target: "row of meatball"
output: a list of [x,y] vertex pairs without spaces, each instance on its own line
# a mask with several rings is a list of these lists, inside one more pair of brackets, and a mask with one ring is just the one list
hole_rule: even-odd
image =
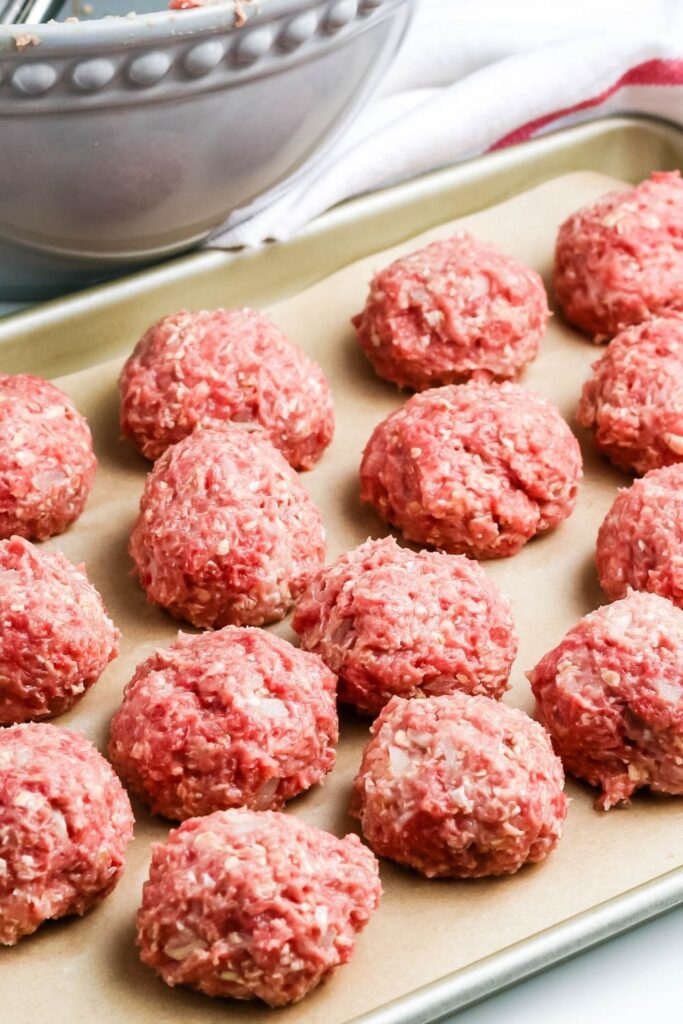
[[[679,408],[681,383],[683,249],[680,217],[683,183],[677,173],[657,173],[630,191],[610,194],[570,217],[558,231],[553,286],[566,318],[599,340],[619,335],[585,386],[577,415],[580,424],[594,428],[599,448],[620,466],[640,472],[678,461],[683,449]],[[295,468],[310,468],[332,436],[332,408],[324,378],[265,318],[250,311],[217,311],[169,316],[149,329],[125,367],[121,378],[122,430],[152,459],[199,424],[214,426],[227,419],[259,421]],[[538,274],[489,245],[461,232],[395,261],[374,276],[363,312],[353,319],[359,341],[377,373],[389,381],[417,390],[471,380],[488,382],[515,378],[536,355],[549,314],[544,286]],[[260,360],[270,366],[271,378],[256,384],[255,364]]]
[[[533,536],[556,526],[574,509],[582,463],[577,440],[557,411],[539,395],[513,384],[469,383],[430,390],[414,397],[376,427],[366,447],[360,468],[361,496],[410,541],[481,559],[514,554]],[[296,475],[261,433],[229,428],[200,430],[167,450],[149,474],[129,546],[139,577],[151,601],[198,626],[258,625],[284,617],[324,558],[325,542],[319,515]],[[654,470],[617,496],[598,534],[597,563],[603,588],[610,597],[623,597],[628,586],[679,600],[683,587],[678,567],[683,551],[680,490],[683,467],[679,463]]]
[[[497,699],[504,694],[518,645],[508,601],[475,561],[441,552],[411,552],[387,538],[365,543],[314,574],[297,603],[293,620],[303,651],[263,632],[232,627],[198,636],[181,635],[171,649],[158,651],[138,667],[112,724],[110,754],[122,777],[153,811],[176,820],[235,805],[274,809],[319,781],[332,768],[338,733],[335,698],[365,714],[376,715],[394,698],[438,697],[456,692]],[[531,676],[540,714],[569,770],[610,793],[619,777],[623,796],[606,800],[607,806],[628,795],[639,785],[658,785],[657,771],[639,775],[638,721],[651,738],[669,729],[678,743],[675,721],[634,711],[637,698],[646,690],[653,708],[668,703],[674,713],[680,694],[675,669],[681,658],[683,612],[656,593],[628,591],[623,598],[589,615]],[[117,654],[118,632],[84,573],[59,554],[42,551],[19,537],[0,543],[0,665],[4,682],[0,718],[3,724],[55,716],[72,706]],[[616,736],[629,719],[630,748],[619,749],[601,702],[605,694],[614,700]],[[226,747],[228,737],[248,743],[241,768]],[[572,644],[591,649],[571,664],[562,656]],[[611,644],[614,649],[603,665],[594,651]],[[562,723],[573,698],[577,701],[570,726]],[[634,661],[625,676],[620,663],[627,655]],[[565,731],[575,746],[565,745]]]
[[[150,600],[198,626],[220,626],[228,623],[257,625],[282,618],[324,556],[324,533],[317,511],[293,470],[262,429],[223,424],[220,428],[202,427],[171,446],[158,458],[147,480],[129,546],[138,575]],[[512,384],[473,383],[436,389],[417,396],[377,427],[366,448],[361,468],[362,496],[410,539],[478,557],[512,554],[530,537],[559,523],[573,508],[581,466],[577,442],[557,411],[540,396]],[[30,377],[6,378],[5,418],[13,417],[15,428],[4,435],[12,461],[3,529],[43,537],[61,527],[81,509],[96,466],[86,423],[55,386]],[[177,364],[176,375],[183,376],[185,364]],[[31,498],[31,517],[25,515]]]
[[[318,515],[290,468],[262,435],[230,430],[203,430],[169,449],[150,476],[131,546],[143,567],[142,580],[154,600],[198,625],[255,624],[284,615],[324,559],[324,541]],[[3,723],[60,713],[101,673],[114,647],[114,627],[99,621],[98,595],[78,593],[69,598],[70,580],[57,582],[56,565],[46,575],[48,585],[41,588],[31,567],[38,554],[17,539],[6,546],[3,556],[8,622],[24,622],[19,630],[8,629],[4,647],[4,683],[0,704]],[[327,651],[331,667],[342,677],[341,696],[362,710],[376,712],[391,694],[408,695],[410,648],[393,645],[383,670],[374,677],[340,670],[341,653],[332,652],[325,633],[345,635],[349,624],[336,600],[324,611],[338,588],[355,616],[363,595],[376,620],[366,617],[371,632],[400,626],[401,614],[425,614],[425,627],[448,632],[447,623],[433,621],[427,586],[415,606],[416,587],[390,575],[385,581],[374,572],[359,573],[350,558],[316,579],[300,603],[295,619],[305,645]],[[598,535],[597,561],[601,581],[610,599],[624,597],[629,587],[657,593],[681,604],[682,594],[681,466],[654,471],[618,495]],[[495,690],[496,678],[506,678],[506,668],[478,660],[465,672],[456,665],[444,664],[442,679],[460,675],[475,693]],[[55,622],[69,627],[71,648],[41,649]],[[496,393],[510,394],[514,386],[471,385],[431,392],[441,404],[446,393],[493,387]],[[44,625],[32,632],[27,626],[27,607],[45,611]],[[536,425],[527,435],[544,452],[549,448]],[[93,664],[79,664],[72,651],[86,651]],[[320,626],[321,608],[330,618],[330,630]],[[83,608],[93,609],[95,625],[83,619]],[[395,417],[430,395],[421,395],[410,401]],[[401,556],[418,564],[429,555]],[[559,458],[547,459],[550,471],[557,468]],[[425,691],[438,692],[438,678]],[[514,453],[523,447],[518,441],[508,449]],[[384,459],[379,470],[385,472],[390,460]],[[466,422],[464,415],[449,419]]]
[[[514,554],[532,535],[557,525],[573,508],[581,472],[580,452],[575,438],[556,410],[544,398],[515,384],[474,383],[437,388],[413,397],[378,426],[366,446],[360,470],[362,497],[410,540],[481,558]],[[261,430],[244,431],[234,425],[198,431],[166,450],[148,478],[130,545],[138,574],[151,600],[196,625],[257,624],[282,618],[324,556],[324,535],[318,514],[298,478]],[[87,426],[68,400],[50,383],[17,376],[5,380],[5,421],[11,415],[15,426],[3,435],[3,446],[11,451],[12,466],[4,473],[7,490],[0,514],[1,533],[21,532],[44,537],[79,512],[96,467]],[[681,472],[676,464],[652,472],[617,501],[599,537],[598,562],[607,594],[622,596],[626,585],[672,595],[680,584],[655,582],[658,574],[675,575],[675,555],[682,545],[676,493]],[[662,384],[664,376],[681,372],[678,356],[667,359],[656,352],[659,370],[649,376],[655,397],[647,399],[648,417],[639,417],[639,437],[631,429],[631,449],[658,463],[675,454],[678,407]],[[683,343],[683,321],[660,318],[633,329],[628,344],[634,363],[647,364],[649,349],[643,341],[666,332]],[[601,363],[616,356],[623,335],[612,341]],[[613,414],[624,439],[629,418]],[[26,487],[18,486],[17,466],[25,475]],[[606,404],[597,413],[605,430]],[[668,417],[670,430],[664,431],[660,411]],[[47,439],[39,456],[35,439]],[[31,519],[24,515],[31,499]]]
[[[389,521],[402,528],[407,538],[484,558],[514,553],[532,535],[557,524],[572,509],[581,468],[577,444],[556,411],[538,396],[510,384],[497,386],[474,382],[465,387],[440,388],[414,398],[377,428],[367,447],[361,471],[363,495]],[[122,374],[122,426],[148,456],[155,457],[199,426],[257,422],[295,467],[312,466],[332,436],[333,420],[331,400],[322,372],[288,342],[264,316],[245,310],[169,316],[147,332]],[[81,512],[92,484],[96,466],[88,426],[66,397],[50,383],[26,376],[1,378],[3,441],[0,459],[5,493],[0,512],[0,534],[43,538],[64,529]],[[616,461],[639,468],[677,459],[681,445],[674,390],[680,373],[681,322],[666,320],[647,324],[614,340],[585,390],[578,419],[596,426],[599,445]]]
[[[617,464],[641,472],[679,460],[683,449],[683,425],[679,422],[681,325],[669,315],[683,311],[682,181],[676,173],[657,173],[631,191],[611,194],[569,218],[560,229],[555,253],[554,288],[566,317],[601,341],[659,315],[667,319],[622,333],[595,368],[593,380],[586,386],[579,410],[579,422],[595,428],[598,444]],[[323,373],[262,314],[249,310],[178,313],[162,319],[145,333],[124,367],[120,382],[122,431],[152,460],[198,426],[213,427],[229,422],[260,425],[294,468],[311,468],[332,438],[334,419],[331,395]],[[360,342],[380,376],[417,390],[471,379],[486,381],[515,378],[536,354],[550,312],[539,275],[490,246],[461,233],[393,262],[373,278],[364,310],[354,320]],[[42,539],[61,531],[80,514],[92,484],[96,465],[87,426],[60,391],[34,377],[0,377],[0,472],[3,482],[0,534]]]
[[[483,381],[502,375],[480,368],[450,376],[479,378],[465,387],[442,387],[415,397],[374,431],[361,468],[362,496],[410,539],[479,558],[513,554],[529,537],[556,524],[571,511],[581,468],[578,446],[555,411],[541,398],[512,384],[494,385]],[[332,398],[323,373],[261,314],[249,309],[168,315],[142,337],[121,376],[121,421],[124,434],[132,437],[143,454],[154,459],[199,426],[258,425],[294,468],[310,468],[327,447],[334,429]],[[399,332],[409,331],[424,360],[463,346],[477,360],[490,344],[510,353],[515,347],[509,333],[514,323],[518,343],[541,335],[529,328],[527,307],[511,286],[517,275],[524,279],[533,272],[474,240],[458,236],[395,262],[374,280],[366,310],[357,321],[361,340],[370,332],[369,352],[377,354],[387,344],[400,347]],[[34,377],[4,377],[0,380],[2,435],[0,466],[4,494],[0,514],[0,535],[43,539],[64,529],[81,513],[94,478],[95,464],[89,430],[67,397],[51,385]],[[669,314],[617,334],[596,366],[579,404],[579,423],[595,428],[599,448],[616,464],[638,472],[678,462],[683,454],[682,387],[683,320]],[[679,186],[667,178],[641,185],[641,213],[645,198]],[[632,240],[633,227],[623,214],[615,220],[617,238]],[[577,216],[582,223],[598,214],[608,200]],[[379,300],[391,303],[392,315],[372,313]],[[420,333],[438,321],[440,334]],[[434,374],[432,379],[442,384],[450,375]],[[414,323],[417,307],[426,322]],[[628,196],[616,198],[628,210]]]

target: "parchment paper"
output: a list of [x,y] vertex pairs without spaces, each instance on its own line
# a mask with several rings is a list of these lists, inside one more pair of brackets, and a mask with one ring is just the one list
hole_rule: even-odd
[[[602,813],[593,809],[594,791],[570,781],[571,806],[562,843],[544,864],[522,870],[516,877],[472,882],[430,881],[383,862],[384,903],[359,942],[354,961],[298,1006],[274,1013],[259,1005],[215,1000],[182,989],[170,990],[139,962],[133,943],[133,917],[147,869],[150,841],[163,839],[170,825],[136,806],[136,835],[121,884],[100,908],[83,918],[48,924],[16,947],[0,951],[0,1020],[13,1024],[90,1024],[200,1024],[276,1020],[283,1024],[338,1024],[413,990],[673,868],[683,864],[683,800],[637,795],[629,808]],[[119,364],[107,364],[60,381],[91,422],[100,464],[96,487],[85,514],[67,534],[47,544],[84,563],[123,633],[121,655],[75,709],[57,721],[88,734],[104,750],[110,718],[136,663],[175,636],[179,624],[148,604],[129,571],[126,543],[148,464],[118,439],[115,380]],[[348,320],[363,304],[369,275],[395,254],[453,231],[451,223],[392,251],[363,260],[271,310],[281,328],[322,364],[335,393],[337,437],[318,467],[302,478],[321,509],[328,533],[330,557],[386,530],[373,513],[359,506],[357,472],[360,454],[374,424],[407,397],[376,378],[357,347]],[[602,602],[592,563],[596,531],[617,490],[629,480],[597,457],[587,436],[581,436],[586,473],[575,513],[559,530],[532,542],[515,558],[487,564],[487,570],[512,600],[521,643],[507,700],[532,711],[531,693],[523,674],[580,616]],[[562,177],[459,223],[538,269],[548,281],[556,225],[571,211],[615,186],[613,179],[582,173]],[[554,316],[539,357],[524,377],[524,383],[540,389],[572,420],[580,385],[600,351]],[[367,734],[367,721],[344,714],[338,765],[325,784],[290,804],[291,812],[341,835],[355,826],[347,816],[349,789]],[[177,304],[193,307],[191,287],[178,291]],[[285,622],[276,631],[292,636]]]

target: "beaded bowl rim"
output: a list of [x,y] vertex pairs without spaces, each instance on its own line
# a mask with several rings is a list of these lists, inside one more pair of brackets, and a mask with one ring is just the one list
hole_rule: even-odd
[[26,50],[17,42],[27,38],[36,42],[35,48],[31,47],[36,57],[53,53],[78,55],[81,51],[103,47],[134,46],[165,42],[176,42],[193,35],[229,30],[239,31],[245,26],[300,12],[316,6],[315,0],[225,0],[225,2],[203,8],[183,10],[163,10],[148,14],[111,15],[96,20],[0,26],[0,61],[8,57],[27,56]]
[[[0,33],[0,114],[14,111],[14,100],[30,101],[32,111],[40,112],[49,107],[68,110],[79,97],[83,103],[111,102],[114,93],[144,93],[152,87],[158,96],[168,97],[169,90],[184,93],[195,88],[220,87],[219,73],[233,85],[272,73],[275,60],[283,67],[306,60],[337,44],[335,37],[350,38],[376,19],[371,15],[390,16],[398,7],[414,7],[416,0],[260,0],[264,6],[251,9],[253,17],[243,20],[239,15],[246,1],[253,4],[259,0],[228,0],[222,6],[180,12],[180,28],[177,23],[178,12],[164,11],[153,15],[104,19],[100,22],[61,24],[13,27],[4,32],[14,45],[4,50]],[[107,39],[99,33],[100,25],[106,27]],[[49,29],[50,39],[44,38],[44,31]],[[66,35],[69,45],[60,42]]]

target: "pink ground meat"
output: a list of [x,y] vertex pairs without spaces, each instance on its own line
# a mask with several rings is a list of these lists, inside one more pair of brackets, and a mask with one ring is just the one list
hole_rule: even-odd
[[597,539],[596,562],[601,585],[610,600],[624,597],[629,588],[658,594],[683,607],[683,463],[649,472],[629,488],[620,490],[600,528]]
[[48,724],[33,723],[0,730],[0,879],[0,944],[13,945],[23,936],[34,932],[44,921],[70,915],[82,915],[111,892],[122,873],[126,849],[133,835],[133,817],[128,797],[107,761],[85,737]]
[[193,312],[184,311],[162,318],[145,333],[124,366],[119,383],[121,398],[121,427],[124,436],[131,437],[144,455],[155,460],[167,447],[189,435],[198,424],[210,428],[227,422],[258,423],[266,430],[272,442],[295,469],[311,468],[331,441],[335,422],[330,391],[321,369],[281,333],[267,316],[250,308]]
[[335,698],[337,679],[317,656],[298,650],[289,643],[262,630],[228,626],[217,632],[191,636],[181,634],[169,648],[157,651],[137,668],[112,723],[109,753],[122,779],[157,813],[176,820],[242,805],[258,810],[282,808],[283,803],[322,780],[334,765],[338,726]]
[[376,853],[410,867],[428,877],[476,877],[514,873],[526,863],[542,861],[555,847],[560,837],[567,810],[562,766],[544,729],[519,710],[488,698],[457,693],[423,700],[391,699],[372,725],[372,735],[354,784],[353,811],[360,821],[363,834]]
[[417,390],[473,378],[485,380],[513,378],[536,356],[549,314],[546,293],[540,275],[491,246],[461,232],[448,239],[435,242],[392,263],[373,278],[364,310],[353,319],[361,346],[378,375],[394,383]]
[[620,468],[641,473],[683,460],[683,318],[670,316],[651,320],[623,331],[614,338],[603,355],[593,366],[593,374],[584,386],[577,413],[578,423],[594,431],[597,447]]
[[260,429],[248,430],[227,426],[221,429],[201,429],[167,450],[150,473],[140,502],[140,513],[131,535],[130,550],[138,575],[150,601],[197,626],[258,625],[283,618],[325,556],[325,537],[319,514],[294,471]]
[[603,790],[597,804],[605,810],[629,797],[636,789],[646,786],[657,792],[683,794],[683,611],[655,594],[631,592],[624,599],[600,608],[584,617],[528,675],[537,701],[537,717],[549,731],[566,770]]
[[[186,10],[211,6],[216,6],[220,3],[227,3],[231,0],[170,0],[168,6],[170,10]],[[241,0],[233,0],[236,6]],[[252,0],[242,0],[242,3],[248,3]]]
[[75,567],[60,553],[41,550],[19,536],[0,542],[0,724],[5,725],[59,714],[72,706],[99,677],[118,651],[119,632],[108,616],[100,595],[88,580],[83,567]]
[[461,556],[426,551],[415,552],[399,547],[392,537],[368,541],[316,573],[296,606],[293,624],[305,649],[317,653],[340,678],[339,698],[366,713],[376,714],[393,695],[408,697],[439,695],[457,690],[499,698],[505,690],[518,645],[509,603],[477,563]]
[[142,960],[156,970],[168,985],[187,985],[211,995],[243,999],[260,998],[273,1007],[296,1002],[351,958],[357,938],[379,903],[381,889],[376,860],[354,834],[341,839],[287,815],[270,811],[257,812],[243,809],[216,812],[208,816],[191,819],[170,833],[167,844],[154,846],[149,878],[144,887],[142,906],[137,915],[137,931]]
[[360,472],[362,500],[372,505],[387,522],[400,529],[407,539],[451,552],[486,558],[514,555],[534,534],[551,529],[569,516],[575,504],[581,471],[581,457],[578,443],[558,411],[539,394],[511,383],[493,384],[475,382],[430,390],[413,397],[376,427],[364,451]]
[[87,423],[66,395],[51,383],[35,376],[0,374],[0,537],[6,538],[16,534],[26,538],[42,540],[64,531],[82,512],[94,481],[97,464]]
[[556,243],[554,275],[555,294],[566,318],[599,341],[611,337],[627,326],[640,323],[653,315],[683,310],[683,180],[678,172],[657,172],[630,191],[611,193],[573,215],[561,226]]

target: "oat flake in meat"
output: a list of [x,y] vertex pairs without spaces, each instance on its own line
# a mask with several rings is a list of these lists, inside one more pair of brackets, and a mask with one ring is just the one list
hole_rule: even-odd
[[60,553],[37,548],[27,540],[16,536],[0,542],[0,724],[4,725],[60,714],[72,706],[99,677],[118,651],[119,632],[108,616],[99,593],[88,580],[83,567],[75,567]]
[[42,540],[62,532],[81,514],[93,484],[97,465],[89,426],[68,397],[52,383],[34,376],[0,374],[0,537],[7,538],[15,534],[31,539]]
[[331,441],[335,422],[328,384],[320,368],[284,335],[265,314],[249,309],[180,312],[161,319],[144,334],[123,369],[120,380],[122,430],[148,458],[156,459],[167,447],[188,435],[198,424],[207,427],[236,422],[260,424],[291,465],[299,470],[311,468]]
[[481,559],[514,555],[535,534],[554,528],[572,513],[582,471],[579,444],[556,408],[540,395],[514,383],[492,384],[472,382],[430,390],[413,397],[376,427],[364,451],[361,467],[361,499],[372,505],[387,522],[399,528],[408,540]]
[[201,429],[165,451],[150,473],[140,502],[140,513],[132,531],[130,549],[139,579],[150,601],[199,627],[220,627],[224,625],[257,625],[282,619],[305,586],[310,575],[324,560],[325,538],[319,514],[296,474],[259,428],[251,431],[228,425],[220,429]]
[[598,532],[596,560],[600,584],[610,600],[624,597],[629,588],[658,594],[683,607],[683,462],[649,472],[630,487],[619,491]]
[[0,944],[11,945],[37,929],[44,921],[70,915],[82,915],[106,897],[116,885],[123,869],[126,850],[133,834],[133,817],[128,797],[107,761],[85,737],[50,724],[32,723],[0,730],[0,865]]
[[597,446],[611,461],[621,468],[641,473],[683,460],[683,317],[671,316],[656,318],[623,331],[612,340],[602,357],[594,364],[591,378],[585,383],[577,413],[578,423],[594,431]]
[[457,690],[500,697],[505,690],[518,645],[509,603],[477,563],[464,557],[424,550],[416,553],[400,547],[392,537],[368,541],[316,573],[296,606],[293,624],[304,648],[318,654],[340,678],[339,698],[366,713],[376,714],[393,695],[408,697],[439,695]]
[[640,323],[654,315],[683,310],[683,181],[678,171],[655,173],[631,190],[611,193],[568,218],[560,228],[555,249],[554,290],[566,318],[599,341],[609,338],[627,326]]
[[112,721],[109,753],[122,779],[157,813],[176,820],[242,805],[261,810],[275,808],[322,780],[334,765],[338,726],[335,698],[336,678],[322,660],[261,629],[228,626],[216,632],[192,636],[181,634],[170,647],[157,651],[137,668],[125,691],[123,703]]
[[356,939],[379,904],[381,892],[377,862],[354,834],[339,839],[294,817],[276,812],[235,809],[191,819],[170,833],[167,843],[154,846],[149,878],[144,887],[142,905],[137,916],[137,938],[142,960],[154,969],[168,985],[186,985],[214,996],[263,1000],[273,1007],[298,1001],[353,955]]
[[435,242],[390,264],[373,278],[364,310],[353,319],[359,342],[378,375],[401,386],[421,390],[437,385],[459,382],[471,378],[486,380],[515,378],[536,356],[549,314],[546,292],[539,274],[499,251],[496,247],[461,232],[447,239]]
[[363,834],[376,854],[409,866],[428,877],[477,877],[514,873],[526,863],[541,861],[556,847],[567,810],[562,766],[543,727],[519,710],[489,698],[456,693],[417,701],[394,697],[375,720],[354,786],[353,813],[359,818]]
[[655,594],[631,592],[624,598],[586,615],[528,674],[537,703],[537,716],[550,732],[556,750],[569,772],[602,789],[597,805],[606,809],[626,799],[639,787],[670,794],[683,794],[683,611]]

